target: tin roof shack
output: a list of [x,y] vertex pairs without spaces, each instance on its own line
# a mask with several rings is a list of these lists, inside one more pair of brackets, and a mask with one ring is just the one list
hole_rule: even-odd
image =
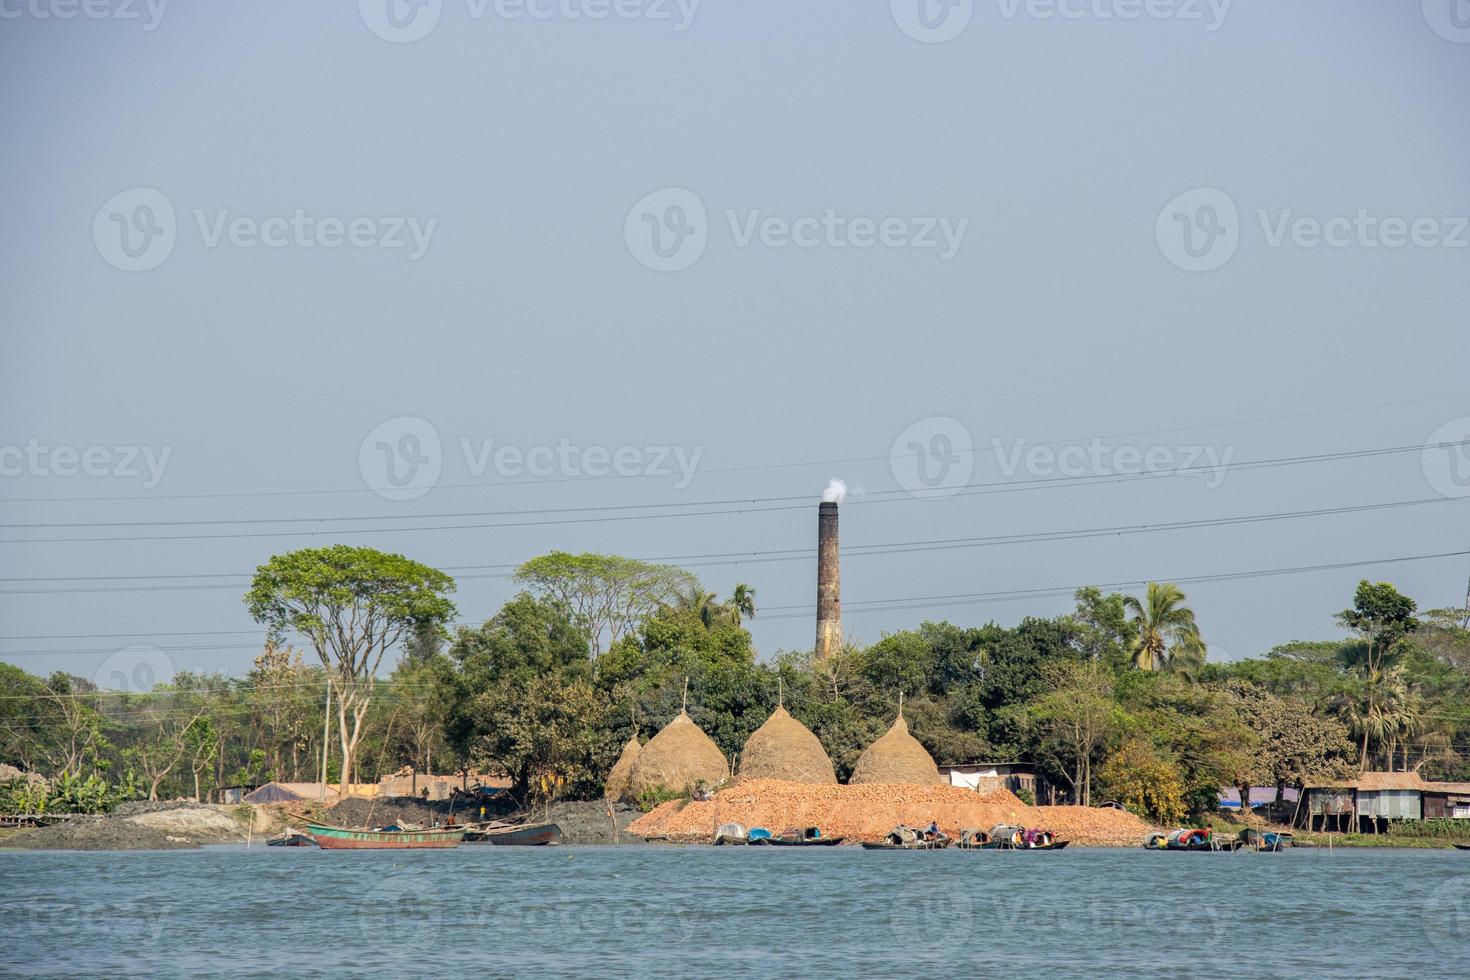
[[1470,821],[1470,783],[1425,782],[1423,793],[1423,819],[1462,819]]
[[971,763],[956,765],[945,765],[937,767],[941,776],[950,785],[971,789],[980,793],[990,793],[1005,789],[1025,799],[1027,793],[1037,805],[1052,805],[1054,794],[1052,788],[1031,763]]
[[1384,832],[1392,820],[1422,820],[1425,783],[1416,772],[1362,772],[1355,780],[1322,782],[1305,787],[1306,805],[1301,809],[1306,829],[1346,832]]

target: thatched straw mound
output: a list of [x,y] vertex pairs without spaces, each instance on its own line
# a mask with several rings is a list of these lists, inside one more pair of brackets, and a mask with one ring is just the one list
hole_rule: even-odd
[[720,749],[690,718],[683,710],[643,747],[633,762],[622,798],[634,802],[644,793],[661,788],[678,792],[688,792],[701,782],[711,789],[729,780],[730,773],[728,765]]
[[739,773],[741,779],[759,778],[783,780],[814,784],[835,784],[837,780],[832,763],[815,735],[782,707],[778,707],[766,722],[749,737],[741,755]]
[[849,781],[853,784],[869,783],[931,785],[944,783],[933,759],[920,743],[909,734],[905,720],[900,713],[889,731],[872,743],[860,756]]
[[614,800],[621,798],[626,789],[633,765],[642,748],[635,734],[629,739],[607,777],[604,795],[605,799]]

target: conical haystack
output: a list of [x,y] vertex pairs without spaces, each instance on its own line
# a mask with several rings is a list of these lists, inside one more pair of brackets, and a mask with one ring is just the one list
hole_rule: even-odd
[[850,784],[871,783],[932,785],[943,782],[932,758],[919,742],[909,734],[905,720],[900,712],[889,731],[872,743],[860,756],[850,779]]
[[833,784],[837,782],[832,763],[815,735],[786,711],[783,706],[779,706],[766,722],[749,737],[741,755],[739,773],[740,778],[765,778],[815,784]]
[[681,712],[640,750],[631,767],[622,799],[635,802],[643,793],[661,788],[677,792],[687,792],[701,783],[712,788],[728,780],[730,775],[728,765],[720,749],[692,720],[686,712]]
[[629,739],[606,779],[604,798],[612,800],[620,799],[627,786],[630,773],[635,760],[640,753],[642,747],[635,733]]

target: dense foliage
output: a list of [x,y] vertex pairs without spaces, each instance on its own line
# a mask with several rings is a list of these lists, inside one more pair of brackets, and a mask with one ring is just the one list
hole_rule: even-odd
[[[329,757],[328,779],[373,779],[407,765],[419,770],[503,773],[520,799],[595,796],[623,744],[634,732],[646,739],[681,709],[687,684],[688,712],[731,760],[780,700],[819,736],[844,779],[864,747],[890,726],[901,696],[911,731],[940,763],[1026,761],[1036,765],[1061,798],[1087,804],[1113,801],[1167,823],[1214,807],[1221,786],[1291,786],[1364,768],[1418,769],[1426,778],[1470,779],[1470,636],[1457,611],[1423,612],[1387,583],[1363,583],[1338,621],[1349,638],[1284,644],[1255,659],[1209,663],[1207,637],[1177,586],[1158,585],[1135,597],[1083,588],[1068,615],[978,626],[928,622],[815,662],[804,650],[757,659],[744,621],[756,614],[754,590],[742,584],[723,602],[685,572],[594,556],[557,555],[522,566],[527,587],[484,624],[445,636],[435,627],[446,611],[449,582],[407,563],[405,594],[424,604],[398,619],[399,661],[389,676],[362,673],[360,742],[346,772],[339,754]],[[227,784],[316,780],[322,755],[322,699],[328,669],[340,679],[341,663],[270,644],[243,678],[181,674],[143,696],[102,691],[66,674],[42,679],[0,664],[0,762],[53,777],[50,787],[102,809],[126,795],[209,797]],[[251,607],[273,626],[294,613],[279,604],[292,569],[332,578],[316,561],[275,559],[250,596]],[[608,608],[638,610],[614,629],[605,618]]]

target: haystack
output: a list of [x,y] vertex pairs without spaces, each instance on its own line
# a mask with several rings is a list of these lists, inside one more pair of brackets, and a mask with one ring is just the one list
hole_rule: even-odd
[[832,763],[815,735],[786,711],[783,705],[779,707],[748,739],[741,755],[739,773],[741,779],[758,778],[775,779],[814,784],[835,784],[837,780]]
[[889,731],[872,743],[860,756],[849,781],[851,784],[872,783],[930,785],[943,783],[934,760],[918,741],[909,734],[905,720],[900,712]]
[[606,780],[604,798],[612,800],[620,799],[627,787],[630,773],[634,763],[642,747],[634,733],[625,745],[618,759],[612,768]]
[[728,780],[730,775],[728,765],[720,749],[692,720],[684,710],[653,737],[639,752],[630,769],[622,799],[635,802],[642,794],[661,788],[677,792],[688,792],[700,784],[713,788]]

